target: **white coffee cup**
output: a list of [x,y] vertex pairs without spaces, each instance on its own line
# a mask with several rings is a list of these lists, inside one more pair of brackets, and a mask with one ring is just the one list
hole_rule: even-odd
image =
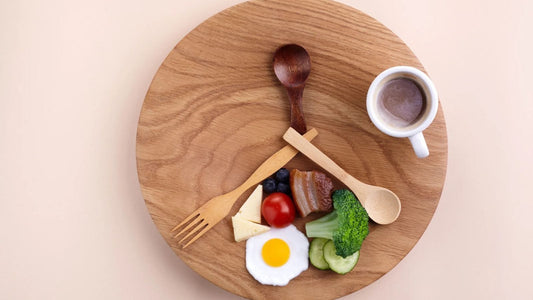
[[408,137],[418,158],[423,158],[429,156],[429,151],[422,132],[431,124],[435,117],[438,109],[438,96],[437,91],[433,83],[427,75],[421,71],[413,67],[407,66],[395,66],[384,71],[375,78],[369,88],[367,95],[367,109],[370,119],[377,128],[384,133],[391,136],[401,138]]

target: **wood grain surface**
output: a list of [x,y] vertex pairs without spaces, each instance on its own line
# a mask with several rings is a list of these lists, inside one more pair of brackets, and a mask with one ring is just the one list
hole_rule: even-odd
[[[137,136],[137,159],[139,179],[148,210],[162,235],[177,255],[195,271],[218,286],[243,297],[257,299],[323,299],[336,298],[353,292],[371,283],[393,268],[414,246],[430,222],[439,201],[445,178],[447,161],[447,140],[444,116],[440,107],[434,123],[424,132],[431,153],[427,159],[417,159],[408,140],[389,137],[383,134],[370,122],[365,106],[366,92],[373,78],[386,68],[397,65],[409,65],[425,70],[417,58],[399,38],[377,21],[355,9],[332,1],[316,0],[255,0],[232,7],[208,19],[183,38],[169,54],[155,76],[146,97],[139,120]],[[311,56],[312,68],[304,93],[303,107],[308,126],[318,128],[319,134],[313,142],[344,169],[364,182],[389,188],[399,196],[402,202],[402,211],[396,223],[386,226],[371,224],[370,233],[363,245],[359,262],[352,272],[343,276],[310,268],[284,287],[263,286],[254,280],[245,269],[245,242],[233,242],[231,218],[252,190],[243,194],[227,217],[196,242],[183,251],[169,233],[172,227],[206,201],[238,186],[267,158],[286,144],[281,137],[289,125],[289,106],[285,90],[276,79],[272,69],[272,55],[279,45],[295,43],[304,46]],[[307,170],[319,168],[299,153],[286,167]],[[320,215],[312,215],[294,222],[302,230],[303,224]],[[343,185],[336,181],[336,189]]]

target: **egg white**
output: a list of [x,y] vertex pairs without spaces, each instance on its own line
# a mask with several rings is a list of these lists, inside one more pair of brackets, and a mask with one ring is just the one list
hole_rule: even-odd
[[[308,269],[308,259],[309,243],[307,237],[293,225],[282,228],[276,228],[272,227],[271,230],[262,234],[249,238],[246,244],[246,267],[249,273],[259,282],[266,285],[283,286],[288,284],[290,280],[294,278],[304,271]],[[286,242],[290,249],[290,256],[287,262],[283,265],[279,267],[273,267],[266,264],[263,259],[261,253],[264,243],[273,238],[279,238]]]

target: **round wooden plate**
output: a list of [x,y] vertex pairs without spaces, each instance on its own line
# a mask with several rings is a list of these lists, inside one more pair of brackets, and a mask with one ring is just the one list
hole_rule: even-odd
[[[179,257],[198,273],[218,286],[243,297],[258,299],[267,298],[325,299],[339,297],[353,292],[371,283],[393,268],[412,248],[424,232],[433,215],[441,195],[447,166],[447,140],[444,116],[440,108],[435,120],[425,133],[431,156],[424,159],[417,159],[408,140],[389,137],[383,134],[370,122],[365,105],[366,92],[373,78],[386,68],[397,65],[410,65],[424,70],[422,64],[399,38],[377,21],[355,9],[332,1],[316,0],[254,0],[229,8],[208,19],[184,37],[170,53],[156,74],[148,92],[139,119],[137,138],[138,175],[147,207],[161,234]],[[240,197],[230,215],[188,248],[182,250],[170,232],[171,228],[212,197],[228,192],[242,183],[266,158],[285,145],[282,136],[289,125],[289,107],[286,93],[276,79],[272,69],[272,55],[280,45],[296,42],[306,48],[312,58],[312,70],[304,95],[304,111],[308,126],[317,128],[319,133],[313,143],[350,173],[364,182],[389,188],[399,196],[402,202],[402,211],[396,223],[385,226],[371,224],[371,230],[363,245],[359,262],[352,272],[343,276],[311,267],[284,287],[262,286],[245,269],[245,242],[234,243],[231,219],[252,189]],[[307,170],[319,168],[300,154],[286,166]],[[305,222],[318,217],[313,215],[295,220],[295,225],[302,229]],[[336,188],[343,188],[337,181]]]

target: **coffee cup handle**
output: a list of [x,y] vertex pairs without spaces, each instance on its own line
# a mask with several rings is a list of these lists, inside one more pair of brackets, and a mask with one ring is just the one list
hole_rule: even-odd
[[416,155],[420,158],[424,158],[428,156],[429,154],[429,150],[425,141],[425,139],[421,131],[418,133],[409,137],[409,139],[411,143]]

